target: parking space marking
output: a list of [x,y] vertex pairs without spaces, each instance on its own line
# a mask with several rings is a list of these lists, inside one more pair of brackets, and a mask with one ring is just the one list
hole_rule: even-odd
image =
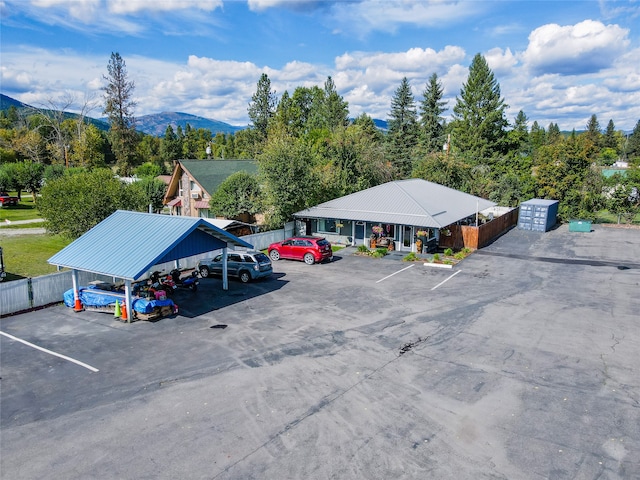
[[5,332],[0,331],[0,335],[3,335],[11,339],[19,342],[43,352],[63,359],[71,362],[88,369],[94,373],[99,371],[98,369],[89,365],[79,361],[72,358],[52,351],[36,345],[21,339]]
[[413,264],[400,270],[381,279],[376,282],[377,283],[379,283],[401,272],[413,267],[414,266]]
[[455,276],[461,272],[461,270],[458,270],[447,278],[432,288],[431,287],[431,291],[435,290],[436,289]]

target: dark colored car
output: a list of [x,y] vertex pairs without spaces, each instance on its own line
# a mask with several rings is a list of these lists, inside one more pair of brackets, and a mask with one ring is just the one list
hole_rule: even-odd
[[[228,252],[227,257],[227,272],[229,276],[238,278],[241,282],[246,283],[252,280],[271,276],[273,272],[271,261],[264,253],[256,251],[249,251],[245,252]],[[222,275],[223,271],[223,260],[222,253],[213,258],[200,260],[196,267],[202,277],[205,278],[211,275]]]
[[274,261],[281,259],[290,259],[303,261],[307,264],[312,265],[314,263],[332,259],[332,250],[330,242],[322,237],[308,236],[290,237],[282,242],[273,243],[268,248],[269,257]]

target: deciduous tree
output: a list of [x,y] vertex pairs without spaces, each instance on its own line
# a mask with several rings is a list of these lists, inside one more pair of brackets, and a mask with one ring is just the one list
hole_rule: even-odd
[[254,215],[262,211],[262,193],[257,178],[247,172],[241,171],[233,174],[221,183],[218,188],[211,197],[209,204],[211,212],[215,215],[230,219],[237,219],[243,214]]

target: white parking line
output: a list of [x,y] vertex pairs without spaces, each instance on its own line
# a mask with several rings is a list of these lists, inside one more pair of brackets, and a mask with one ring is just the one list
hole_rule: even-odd
[[415,265],[413,264],[398,271],[383,278],[377,281],[376,283],[379,283],[403,271],[413,267]]
[[97,372],[100,371],[96,368],[84,363],[67,356],[63,355],[41,347],[4,332],[0,331],[0,335],[3,335],[11,339],[22,343],[26,345],[46,353],[63,359],[71,362],[88,369],[93,372]]
[[431,287],[431,291],[432,291],[436,289],[455,276],[461,272],[461,270],[458,270],[447,278],[432,288]]

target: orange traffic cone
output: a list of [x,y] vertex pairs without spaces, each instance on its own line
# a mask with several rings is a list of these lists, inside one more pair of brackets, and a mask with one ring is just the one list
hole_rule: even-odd
[[124,321],[126,321],[128,317],[127,316],[127,311],[126,304],[123,303],[122,305],[121,314],[121,319]]
[[114,317],[118,318],[121,317],[121,311],[119,303],[120,302],[116,299],[115,305],[114,316]]
[[79,312],[83,310],[82,302],[81,301],[78,295],[75,300],[74,310],[75,312]]

